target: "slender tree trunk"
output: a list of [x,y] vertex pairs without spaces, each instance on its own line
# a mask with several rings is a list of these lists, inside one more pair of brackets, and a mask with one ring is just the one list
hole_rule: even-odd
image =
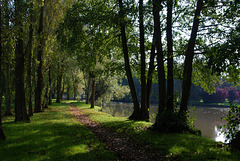
[[48,105],[52,105],[52,94],[53,96],[52,88],[52,84],[51,71],[51,66],[49,69],[49,74],[48,72],[49,76],[49,94]]
[[92,79],[92,90],[91,103],[91,108],[94,108],[95,104],[95,98],[96,84],[96,77],[94,74],[94,77]]
[[24,47],[23,38],[23,12],[22,8],[23,2],[22,0],[15,0],[15,8],[16,24],[17,30],[18,36],[17,34],[16,51],[16,56],[15,75],[15,89],[16,87],[15,94],[15,121],[29,121],[29,118],[27,114],[25,99],[24,80],[24,64],[25,60],[24,56],[24,52],[23,45]]
[[146,68],[145,51],[145,47],[144,32],[143,15],[143,0],[139,0],[139,12],[140,34],[140,45],[141,63],[141,110],[141,114],[140,119],[148,121],[149,119],[149,113],[147,108],[146,99],[147,94],[146,83]]
[[[13,115],[11,111],[11,68],[10,70],[11,66],[11,56],[10,56],[12,52],[11,47],[10,40],[12,38],[8,38],[7,40],[5,52],[6,52],[6,56],[7,60],[6,61],[6,86],[5,97],[6,101],[5,99],[6,110],[4,114],[6,116],[11,116]],[[9,25],[10,19],[10,12],[8,8],[8,7],[5,10],[6,16],[5,14],[6,18],[6,26],[7,30],[9,30],[7,34],[9,34],[10,29]],[[8,5],[8,1],[5,1],[4,4],[5,6],[9,6]]]
[[6,138],[4,132],[3,133],[2,122],[2,81],[1,83],[2,79],[1,81],[2,75],[1,76],[2,72],[2,2],[0,5],[0,77],[1,75],[0,80],[1,84],[0,85],[0,140],[4,140]]
[[196,40],[199,23],[199,19],[203,4],[203,0],[198,0],[197,3],[197,7],[195,13],[193,25],[191,33],[191,36],[189,40],[188,45],[186,52],[186,56],[184,64],[183,82],[182,85],[182,95],[180,107],[180,113],[186,113],[188,108],[188,104],[190,93],[192,81],[192,66],[194,53],[194,49]]
[[[62,83],[62,90],[60,95],[60,99],[63,99],[64,89],[65,91],[65,86],[63,82]],[[62,81],[63,81],[63,80],[62,79]]]
[[75,80],[73,76],[73,92],[74,94],[73,99],[76,100],[77,94],[77,83],[76,78]]
[[60,72],[58,77],[57,80],[57,98],[56,102],[58,103],[62,102],[60,100],[61,96],[61,92],[62,82],[62,78],[63,74],[64,73]]
[[90,95],[91,87],[91,78],[89,73],[88,85],[87,96],[86,100],[86,104],[89,104]]
[[43,107],[46,108],[48,108],[48,104],[49,98],[48,93],[49,95],[49,84],[47,84],[45,93],[44,97],[45,99]]
[[120,22],[121,34],[122,40],[123,54],[124,52],[125,69],[129,85],[132,98],[134,106],[134,110],[132,114],[129,118],[129,119],[136,120],[138,119],[140,110],[139,103],[137,96],[137,95],[133,80],[130,66],[128,53],[128,49],[126,36],[125,25],[124,18],[123,5],[122,0],[118,0],[120,9],[120,11],[119,13],[122,20]]
[[152,44],[151,52],[150,57],[149,67],[148,71],[147,80],[147,94],[146,98],[147,106],[148,111],[150,108],[150,100],[151,96],[152,84],[152,76],[155,68],[154,64],[155,54],[156,56],[155,51],[155,37],[153,37]]
[[39,24],[39,29],[38,31],[40,43],[38,45],[38,59],[39,63],[37,71],[37,85],[35,97],[35,107],[34,112],[42,112],[42,100],[43,82],[43,59],[44,41],[44,20],[45,8],[44,1],[41,0],[41,8]]
[[68,84],[67,91],[67,100],[68,100],[72,99],[70,97],[70,86]]
[[173,102],[174,96],[174,87],[173,70],[173,46],[172,29],[172,14],[173,0],[168,0],[167,3],[167,50],[168,48],[167,57],[168,55],[167,62],[167,73],[168,71],[167,78],[167,109],[172,112],[174,111],[174,106]]
[[30,6],[30,19],[29,34],[28,49],[25,51],[27,51],[26,55],[28,56],[28,66],[27,70],[28,68],[27,74],[28,72],[28,100],[27,98],[28,102],[28,114],[29,116],[33,116],[32,98],[32,60],[33,44],[33,1],[31,1]]
[[[11,82],[10,84],[11,80],[11,76],[10,65],[10,61],[8,58],[6,65],[6,85],[5,98],[6,98],[5,102],[6,106],[6,110],[4,114],[6,116],[11,116],[13,115],[11,111]],[[7,52],[10,52],[10,51],[7,50]],[[8,53],[6,54],[9,55]]]
[[160,18],[159,14],[160,10],[160,1],[154,0],[153,1],[153,7],[154,25],[155,43],[155,44],[157,51],[157,57],[158,71],[158,75],[159,93],[159,103],[158,112],[154,126],[154,127],[158,128],[160,123],[161,112],[162,112],[165,110],[166,106],[166,87],[165,72],[164,67],[163,52],[161,38]]
[[160,10],[160,2],[156,0],[153,0],[153,6],[154,24],[155,44],[157,51],[157,55],[158,73],[159,91],[159,114],[165,109],[166,105],[166,87],[165,72],[164,67],[163,52],[161,38],[160,18],[159,14]]

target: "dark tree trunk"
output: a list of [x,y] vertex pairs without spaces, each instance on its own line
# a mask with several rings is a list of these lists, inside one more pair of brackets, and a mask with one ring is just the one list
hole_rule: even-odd
[[1,84],[0,85],[0,140],[4,140],[6,138],[4,132],[3,133],[2,122],[2,81],[1,83],[2,79],[1,81],[2,75],[1,77],[2,69],[2,4],[0,4],[0,77],[1,75],[0,80]]
[[[64,89],[65,91],[65,86],[63,82],[62,83],[62,90],[60,95],[60,99],[63,99]],[[63,81],[63,80],[62,79],[62,81]]]
[[18,33],[17,37],[16,48],[16,56],[15,75],[15,89],[16,87],[15,94],[15,121],[29,121],[29,116],[28,118],[25,100],[24,80],[24,61],[25,63],[23,44],[24,46],[23,39],[23,10],[22,12],[23,5],[22,7],[23,1],[21,0],[15,0],[15,16],[17,17],[16,20],[17,33]]
[[[11,80],[11,76],[10,65],[10,61],[8,58],[6,65],[6,85],[5,98],[6,98],[5,102],[6,106],[6,110],[4,114],[6,116],[11,116],[13,115],[11,111],[11,82],[10,84]],[[9,56],[8,52],[9,53],[10,51],[8,50],[6,51]]]
[[89,104],[90,95],[91,89],[91,78],[89,73],[88,86],[87,93],[86,104]]
[[[9,37],[6,44],[6,48],[5,51],[7,60],[6,61],[6,86],[5,97],[6,101],[5,99],[6,110],[4,114],[6,116],[11,116],[13,115],[11,111],[11,68],[10,70],[11,66],[11,62],[10,55],[12,53],[10,41],[11,41]],[[10,30],[9,24],[10,20],[10,12],[8,8],[7,8],[5,12],[6,12],[6,28]],[[8,6],[8,1],[5,1],[4,4],[6,6]]]
[[67,100],[68,100],[72,99],[70,97],[70,87],[68,85],[67,90]]
[[51,66],[49,69],[49,74],[48,72],[49,76],[49,94],[48,105],[52,105],[52,97],[53,93],[52,88],[52,84],[51,71]]
[[62,102],[60,100],[61,96],[61,92],[62,82],[62,78],[63,74],[64,73],[60,72],[57,79],[57,98],[56,102],[58,103]]
[[182,85],[182,95],[180,107],[180,113],[186,113],[188,108],[188,104],[190,93],[192,81],[192,66],[194,53],[194,49],[196,40],[199,23],[199,19],[203,4],[203,0],[198,0],[194,18],[193,27],[192,26],[191,36],[189,40],[188,45],[186,52],[186,56],[184,64],[183,82]]
[[77,80],[75,79],[74,78],[73,76],[73,96],[74,94],[73,99],[76,100],[77,94]]
[[91,108],[94,108],[95,104],[95,98],[96,84],[96,76],[92,77],[92,89],[91,102]]
[[45,99],[43,107],[45,107],[42,109],[44,110],[44,108],[49,108],[48,107],[48,105],[49,95],[48,97],[49,91],[49,84],[47,84],[45,93],[44,97]]
[[123,54],[124,52],[125,69],[129,85],[132,98],[134,106],[134,110],[132,114],[129,118],[129,119],[136,120],[138,119],[140,111],[139,102],[138,100],[136,91],[133,80],[130,66],[128,53],[128,49],[126,35],[125,27],[123,5],[122,0],[118,0],[119,2],[120,11],[119,13],[121,18],[120,22],[121,34],[122,40]]
[[146,68],[145,51],[145,47],[144,32],[143,15],[143,0],[139,0],[139,12],[140,34],[140,45],[141,63],[141,110],[140,108],[141,113],[140,120],[144,120],[148,121],[149,119],[149,113],[147,108],[146,99],[147,94],[146,83]]
[[167,3],[167,50],[168,48],[167,57],[167,73],[168,71],[167,78],[167,109],[172,112],[174,111],[174,105],[173,101],[174,97],[174,87],[173,70],[173,46],[172,29],[172,14],[173,0],[168,0]]
[[147,94],[146,98],[147,106],[148,111],[150,108],[150,99],[151,95],[152,83],[152,76],[155,68],[154,64],[155,54],[156,56],[155,51],[155,37],[153,37],[152,44],[151,52],[150,57],[149,67],[148,71],[147,80]]
[[161,38],[160,18],[159,14],[160,10],[160,2],[156,0],[153,0],[153,6],[154,24],[155,44],[157,51],[157,55],[158,73],[159,91],[159,114],[165,109],[166,105],[166,87],[165,72],[164,67],[163,52]]
[[153,0],[153,7],[154,25],[155,43],[155,44],[157,51],[157,55],[158,73],[159,93],[159,101],[158,114],[156,118],[156,123],[155,121],[154,127],[158,128],[158,127],[160,123],[161,112],[162,112],[165,110],[166,106],[166,88],[164,64],[163,56],[163,52],[161,38],[160,18],[159,14],[160,10],[160,2],[156,0]]
[[[43,82],[43,59],[44,41],[44,22],[45,6],[46,5],[42,4],[40,14],[39,24],[39,28],[38,32],[40,43],[39,41],[38,48],[38,59],[39,63],[37,71],[37,85],[35,97],[35,107],[34,111],[35,113],[40,112],[42,112],[42,100]],[[41,3],[44,3],[44,1],[42,2],[41,0]]]
[[28,56],[28,66],[27,70],[28,68],[27,74],[28,72],[28,100],[27,98],[28,102],[28,114],[29,116],[33,116],[32,98],[32,60],[33,44],[33,1],[31,1],[30,6],[30,20],[29,33],[29,37],[28,46],[26,51],[27,51],[26,55]]

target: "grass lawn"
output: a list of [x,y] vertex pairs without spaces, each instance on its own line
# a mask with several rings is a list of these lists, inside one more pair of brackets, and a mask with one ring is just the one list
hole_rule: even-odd
[[205,160],[240,160],[240,151],[232,150],[226,146],[222,146],[222,143],[217,143],[210,139],[189,134],[162,134],[148,130],[145,130],[153,124],[139,121],[130,121],[125,117],[114,117],[108,114],[99,111],[99,106],[94,109],[89,109],[90,105],[86,105],[85,103],[81,102],[71,102],[84,112],[88,114],[93,120],[102,124],[102,125],[123,133],[127,133],[129,135],[135,140],[141,144],[148,145],[157,151],[163,156],[169,157],[170,160]]
[[3,126],[5,134],[7,138],[6,140],[0,142],[0,161],[44,161],[48,160],[57,161],[67,160],[71,161],[76,160],[80,161],[111,160],[117,160],[117,158],[110,152],[104,149],[104,145],[97,140],[96,136],[92,133],[84,126],[77,122],[72,115],[70,111],[70,106],[64,103],[59,104],[55,103],[43,113],[38,113],[31,117],[31,123],[20,122],[18,123],[14,122],[14,117],[3,118]]

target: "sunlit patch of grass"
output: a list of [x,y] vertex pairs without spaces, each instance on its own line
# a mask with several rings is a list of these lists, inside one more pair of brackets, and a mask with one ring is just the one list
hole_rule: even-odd
[[111,129],[128,135],[139,143],[143,145],[147,145],[151,148],[158,152],[158,154],[166,158],[166,160],[200,160],[240,160],[240,151],[232,151],[227,145],[223,146],[221,143],[217,143],[210,139],[194,135],[188,133],[184,134],[178,134],[160,133],[149,130],[148,127],[151,127],[152,123],[148,122],[138,121],[131,121],[124,117],[114,117],[108,114],[101,112],[96,108],[94,109],[90,109],[90,105],[86,105],[85,103],[81,102],[73,102],[74,106],[75,105],[85,113],[87,113],[91,118],[93,120],[100,123],[102,125]]
[[13,123],[14,119],[7,119],[3,121],[3,126],[5,134],[7,137],[6,141],[0,141],[0,160],[4,161],[39,160],[61,160],[98,160],[98,158],[102,158],[102,160],[117,160],[117,158],[110,152],[104,149],[104,145],[98,141],[97,137],[92,133],[84,126],[79,123],[72,115],[70,111],[70,106],[64,103],[53,103],[53,105],[51,106],[42,113],[38,113],[31,117],[31,123],[19,122],[14,122]]

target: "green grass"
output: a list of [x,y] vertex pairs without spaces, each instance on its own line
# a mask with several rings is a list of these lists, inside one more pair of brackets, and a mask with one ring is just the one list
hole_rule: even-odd
[[4,131],[7,138],[6,140],[0,142],[0,161],[40,161],[53,160],[51,161],[74,160],[90,161],[99,160],[117,160],[117,158],[110,152],[104,149],[105,145],[97,140],[97,137],[92,133],[84,126],[79,123],[72,115],[70,111],[70,106],[64,103],[59,104],[55,103],[43,113],[38,113],[31,117],[31,123],[20,122],[16,123],[13,117],[4,118],[3,125]]
[[146,129],[152,125],[152,123],[143,122],[139,121],[131,121],[124,117],[114,117],[108,114],[99,111],[99,106],[94,109],[89,109],[90,105],[86,105],[85,103],[81,102],[73,102],[73,104],[89,115],[93,120],[98,122],[105,126],[117,131],[130,135],[133,139],[142,144],[146,145],[146,144],[154,149],[162,156],[167,157],[164,159],[177,160],[222,160],[240,160],[240,152],[238,151],[230,150],[230,148],[226,146],[221,147],[222,143],[217,143],[210,139],[190,134],[162,134],[148,130]]

